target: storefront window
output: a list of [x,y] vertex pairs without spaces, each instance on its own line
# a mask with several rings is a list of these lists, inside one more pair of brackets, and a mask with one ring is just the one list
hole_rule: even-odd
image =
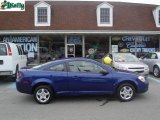
[[39,47],[40,45],[39,50],[40,62],[45,62],[56,59],[64,58],[65,56],[64,46],[65,46],[64,40],[64,36],[58,35],[43,35],[39,37]]
[[140,57],[149,52],[154,52],[159,51],[159,41],[157,36],[113,36],[112,39],[111,44],[112,52],[129,52],[134,54],[138,57]]
[[0,41],[3,42],[10,42],[15,43],[21,46],[24,51],[28,53],[27,56],[28,60],[28,64],[35,63],[37,63],[37,59],[38,45],[38,37],[35,35],[12,35],[8,36],[0,36]]
[[98,36],[92,35],[87,35],[89,36],[85,36],[85,47],[86,57],[94,59],[100,59],[104,57],[104,55],[108,53],[109,51],[109,37],[104,35],[96,35]]

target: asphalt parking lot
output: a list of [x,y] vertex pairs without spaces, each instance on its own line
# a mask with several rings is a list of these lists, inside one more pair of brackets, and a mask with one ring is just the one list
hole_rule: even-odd
[[45,105],[40,105],[36,103],[31,95],[28,95],[17,92],[16,89],[15,82],[11,82],[11,81],[4,78],[0,82],[0,96],[1,94],[0,101],[0,120],[56,120],[159,120],[160,118],[159,114],[160,108],[160,79],[154,78],[151,74],[148,78],[150,85],[149,91],[147,93],[143,94],[136,95],[135,99],[133,101],[129,102],[121,102],[116,99],[112,96],[81,96],[59,97],[54,101],[49,104]]

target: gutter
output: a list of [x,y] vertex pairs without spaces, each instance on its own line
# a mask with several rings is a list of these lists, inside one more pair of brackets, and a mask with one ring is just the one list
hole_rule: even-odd
[[140,31],[124,30],[0,30],[0,35],[12,35],[10,34],[14,35],[13,34],[18,35],[25,34],[30,35],[33,34],[31,35],[39,34],[37,35],[44,34],[42,35],[47,34],[95,34],[110,35],[160,35],[160,31]]

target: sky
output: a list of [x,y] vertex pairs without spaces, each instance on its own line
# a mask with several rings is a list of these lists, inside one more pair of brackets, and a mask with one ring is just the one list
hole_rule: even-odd
[[[160,5],[160,0],[60,0],[63,1],[112,1],[121,2],[125,2],[138,3],[152,4]],[[55,1],[59,1],[57,0],[52,0]],[[26,1],[27,1],[28,0],[26,0]],[[29,0],[29,1],[30,1],[31,0]]]
[[[155,4],[155,5],[160,5],[160,0],[46,0],[46,1],[115,1],[115,2],[131,2],[131,3],[145,3],[145,4]],[[25,1],[32,1],[32,0],[25,0]],[[41,1],[41,0],[37,0],[37,1]],[[36,0],[35,1],[36,1]],[[43,1],[43,0],[42,1]],[[45,1],[45,0],[44,0]]]
[[118,1],[127,2],[138,3],[142,3],[151,4],[155,4],[160,5],[160,0],[107,0],[110,1]]

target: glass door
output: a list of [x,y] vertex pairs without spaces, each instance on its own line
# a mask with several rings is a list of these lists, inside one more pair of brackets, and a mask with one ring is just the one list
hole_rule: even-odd
[[71,57],[75,57],[75,44],[67,44],[67,58]]
[[83,54],[83,50],[82,47],[83,49],[82,44],[82,36],[78,35],[68,35],[66,41],[66,55],[67,59],[69,57],[80,57],[84,56],[81,54]]

